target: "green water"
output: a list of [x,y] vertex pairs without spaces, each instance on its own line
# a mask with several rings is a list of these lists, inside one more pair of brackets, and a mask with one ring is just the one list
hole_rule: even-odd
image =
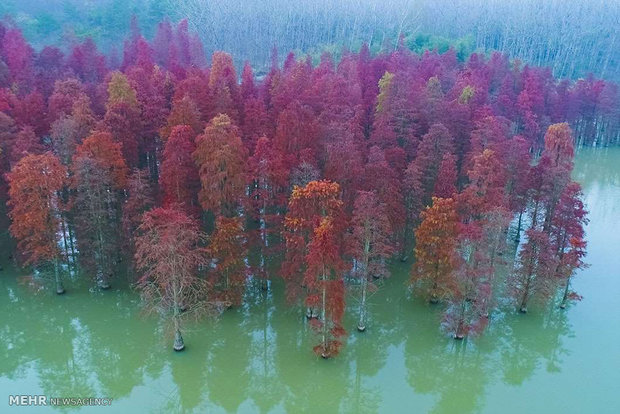
[[67,294],[59,297],[46,291],[37,292],[19,279],[22,274],[6,264],[7,251],[1,254],[5,269],[0,274],[0,412],[48,412],[50,407],[8,407],[8,394],[39,394],[62,397],[113,397],[112,407],[86,408],[82,411],[125,413],[142,412],[305,412],[326,414],[334,412],[533,413],[620,413],[620,149],[583,150],[577,156],[575,178],[583,185],[591,221],[587,229],[589,267],[576,276],[574,287],[585,299],[564,311],[543,308],[521,316],[505,305],[506,312],[496,312],[484,337],[457,342],[438,331],[439,309],[411,300],[406,289],[407,267],[399,264],[385,287],[372,297],[372,318],[364,334],[354,331],[354,315],[348,315],[346,326],[352,332],[342,354],[333,360],[323,361],[310,352],[315,339],[299,312],[286,307],[282,299],[282,287],[276,282],[271,293],[252,295],[241,309],[226,312],[217,322],[202,322],[189,327],[185,334],[187,349],[182,353],[173,353],[170,339],[163,339],[157,319],[140,314],[138,295],[122,286],[107,292],[91,291],[81,282],[67,284]]

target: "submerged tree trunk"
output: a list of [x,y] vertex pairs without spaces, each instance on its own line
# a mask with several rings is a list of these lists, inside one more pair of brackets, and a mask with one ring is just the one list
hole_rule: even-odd
[[175,336],[174,340],[173,349],[178,352],[182,351],[185,347],[183,339],[181,333],[179,329],[178,328],[175,332]]
[[54,262],[55,281],[56,285],[56,292],[59,296],[60,295],[65,293],[65,291],[60,274],[59,270],[58,259],[55,259]]
[[77,264],[76,257],[77,257],[74,240],[75,236],[74,231],[70,222],[67,223],[67,224],[69,236],[69,242],[71,253],[71,263],[73,267],[74,270],[77,270]]
[[362,275],[361,279],[362,297],[360,305],[360,309],[358,325],[358,331],[363,333],[366,329],[366,302],[367,298],[368,282],[368,266],[370,250],[370,242],[367,237],[366,241],[365,239]]
[[362,279],[362,297],[360,306],[359,319],[357,328],[359,332],[364,332],[366,329],[366,307],[367,289],[367,285],[368,281],[366,275]]
[[465,336],[464,327],[465,311],[466,303],[466,299],[462,299],[461,302],[461,307],[458,322],[454,336],[454,339],[459,340],[463,340]]
[[178,352],[183,350],[185,347],[182,335],[181,334],[181,328],[180,317],[181,313],[179,308],[181,304],[180,302],[179,293],[181,293],[177,291],[177,284],[175,280],[173,283],[173,318],[175,334],[173,349]]
[[570,275],[567,279],[565,288],[560,306],[561,309],[565,309],[566,308],[569,291],[570,285]]
[[521,313],[527,313],[527,303],[530,292],[530,286],[534,272],[533,271],[534,264],[533,263],[534,258],[530,258],[528,269],[528,275],[520,304],[519,311]]
[[328,334],[327,330],[326,309],[326,278],[325,271],[323,271],[322,276],[322,298],[321,309],[322,331],[322,347],[323,349],[321,355],[324,358],[329,358],[330,356],[328,352]]
[[435,304],[439,303],[439,298],[437,292],[438,288],[437,279],[435,278],[433,282],[433,287],[432,285],[429,301],[430,304]]
[[97,273],[97,285],[100,289],[105,290],[109,289],[110,288],[109,279],[106,275],[104,275],[103,271],[99,270]]
[[523,294],[520,304],[519,311],[521,313],[527,313],[527,302],[528,290],[526,289]]

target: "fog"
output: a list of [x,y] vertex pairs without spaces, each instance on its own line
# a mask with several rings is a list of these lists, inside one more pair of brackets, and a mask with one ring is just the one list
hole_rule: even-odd
[[[498,50],[531,64],[551,66],[556,76],[581,77],[590,72],[607,79],[620,80],[620,49],[618,35],[620,20],[620,1],[614,0],[395,0],[391,1],[371,0],[155,0],[59,1],[9,0],[0,5],[0,13],[9,14],[20,26],[36,26],[45,36],[57,38],[59,42],[75,37],[94,36],[104,48],[120,42],[128,29],[130,16],[136,13],[145,34],[153,34],[155,24],[164,16],[175,22],[186,17],[192,29],[201,35],[208,55],[215,50],[224,50],[258,65],[268,64],[271,47],[276,44],[281,51],[317,52],[327,46],[336,51],[343,46],[356,50],[363,42],[368,42],[373,50],[393,47],[401,34],[411,41],[419,34],[438,36],[452,40],[460,39],[472,50]],[[82,30],[66,29],[82,24]]]

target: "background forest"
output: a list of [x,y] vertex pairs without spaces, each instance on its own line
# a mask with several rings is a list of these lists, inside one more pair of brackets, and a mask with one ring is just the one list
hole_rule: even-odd
[[367,42],[373,51],[394,49],[401,34],[405,36],[407,46],[416,51],[437,48],[441,53],[453,45],[462,61],[473,51],[489,52],[496,50],[533,65],[550,66],[556,76],[574,78],[586,76],[590,71],[597,76],[618,81],[620,77],[620,51],[617,28],[620,23],[620,3],[612,0],[581,1],[577,0],[397,0],[393,1],[367,0],[305,0],[293,2],[282,0],[251,2],[240,0],[106,0],[90,1],[68,0],[4,0],[0,6],[0,16],[7,16],[23,30],[27,39],[38,49],[51,44],[68,48],[90,36],[105,54],[115,49],[120,54],[122,41],[130,30],[129,22],[132,15],[137,15],[142,31],[148,39],[153,36],[159,22],[166,18],[173,22],[186,18],[192,31],[198,33],[205,46],[207,57],[215,50],[225,50],[233,55],[238,68],[246,58],[250,60],[257,71],[267,71],[270,64],[269,49],[276,44],[281,50],[294,50],[305,53],[314,52],[317,58],[324,49],[339,53],[342,47],[358,50],[363,42]]

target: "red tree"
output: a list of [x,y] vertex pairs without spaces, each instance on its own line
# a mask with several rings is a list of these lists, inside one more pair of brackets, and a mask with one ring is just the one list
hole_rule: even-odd
[[271,142],[267,137],[262,137],[258,140],[254,154],[247,160],[247,174],[248,188],[247,209],[251,217],[258,221],[258,228],[256,232],[256,237],[252,237],[254,245],[257,249],[259,264],[253,272],[261,279],[266,280],[268,276],[266,269],[266,262],[274,249],[269,247],[269,234],[279,235],[281,231],[282,216],[286,206],[288,191],[289,173],[281,156],[272,146]]
[[108,100],[106,106],[106,112],[104,120],[107,131],[111,134],[115,141],[120,143],[125,160],[130,167],[134,167],[138,165],[139,155],[139,135],[141,128],[138,104],[135,91],[129,83],[125,75],[115,72],[112,76],[108,86]]
[[48,115],[50,123],[52,123],[63,116],[72,114],[74,103],[80,100],[86,100],[90,101],[84,90],[84,87],[78,79],[70,79],[64,80],[59,80],[54,83],[54,90],[48,101]]
[[390,165],[387,161],[384,153],[380,148],[373,146],[370,150],[363,177],[362,190],[374,191],[381,203],[385,204],[387,216],[393,233],[392,237],[395,242],[402,250],[405,247],[403,242],[405,218],[405,212],[401,184],[397,172]]
[[211,211],[216,215],[222,214],[231,218],[235,213],[245,189],[244,164],[247,156],[247,152],[241,141],[238,130],[227,115],[217,115],[206,127],[203,134],[196,137],[196,149],[193,153],[193,157],[198,169],[201,185],[201,189],[199,193],[199,201],[203,209]]
[[163,140],[167,140],[173,128],[179,125],[187,125],[191,127],[196,135],[201,134],[204,125],[201,120],[202,116],[195,102],[188,96],[184,96],[182,99],[173,101],[172,109],[167,119],[167,124],[161,128],[160,133]]
[[110,279],[113,274],[113,264],[117,261],[120,244],[120,191],[126,184],[127,168],[121,153],[120,144],[113,142],[111,136],[106,133],[96,133],[87,138],[77,149],[73,158],[72,169],[74,177],[73,184],[75,192],[75,208],[80,251],[82,263],[94,270],[96,283],[101,289],[108,289]]
[[531,162],[531,158],[527,141],[522,136],[516,136],[511,139],[505,141],[498,151],[503,161],[506,180],[506,191],[508,208],[513,212],[518,213],[518,222],[516,236],[517,242],[520,238],[520,235],[523,215],[527,206],[528,178],[530,176]]
[[20,30],[16,29],[9,29],[0,40],[0,50],[2,53],[2,57],[9,71],[11,82],[14,82],[23,88],[28,89],[30,85],[33,81],[32,77],[33,73],[33,49],[25,40]]
[[274,139],[274,147],[286,156],[289,168],[299,165],[304,160],[313,163],[316,161],[317,148],[318,144],[318,125],[317,120],[311,108],[302,104],[297,100],[295,100],[284,109],[280,114],[277,121],[277,127]]
[[458,197],[461,213],[466,221],[482,219],[485,214],[497,208],[505,208],[507,202],[505,192],[506,181],[503,167],[499,158],[494,151],[488,149],[473,158],[473,167],[468,173],[470,183],[462,192]]
[[28,154],[40,154],[44,152],[45,148],[39,137],[37,137],[32,127],[26,126],[19,131],[15,140],[11,155],[11,164],[15,164],[24,156]]
[[457,242],[458,264],[452,275],[451,291],[448,296],[448,306],[445,312],[442,325],[444,329],[452,334],[455,339],[462,339],[466,336],[481,333],[488,322],[489,303],[492,292],[493,269],[489,256],[489,250],[485,247],[486,241],[483,229],[480,222],[474,221],[461,226]]
[[363,185],[362,181],[364,172],[363,165],[363,155],[358,144],[355,141],[352,135],[345,130],[343,136],[335,142],[328,144],[326,149],[327,154],[327,158],[324,170],[325,174],[325,178],[340,183],[343,192],[342,198],[349,213],[352,209],[357,190]]
[[135,257],[136,266],[142,275],[137,282],[145,304],[149,310],[156,312],[172,323],[174,334],[174,351],[180,351],[185,348],[182,333],[182,317],[203,309],[206,286],[197,275],[199,265],[203,264],[205,261],[199,245],[203,237],[196,222],[180,210],[157,208],[144,214],[138,232]]
[[363,332],[366,328],[367,314],[367,300],[369,295],[377,289],[373,281],[378,278],[387,278],[390,273],[386,263],[394,252],[390,236],[392,232],[387,217],[385,205],[381,204],[373,192],[359,191],[356,198],[351,222],[352,230],[347,239],[348,250],[354,261],[353,270],[354,275],[359,279],[360,287],[360,305],[358,325],[358,330]]
[[85,96],[80,98],[73,104],[72,113],[62,116],[52,123],[50,137],[52,147],[63,163],[67,165],[69,164],[77,146],[89,135],[95,123],[95,119],[90,107],[90,100]]
[[421,213],[422,222],[416,231],[416,246],[414,250],[415,260],[411,274],[411,283],[420,288],[424,296],[432,303],[436,303],[441,299],[449,296],[453,289],[453,272],[456,266],[456,246],[458,231],[458,218],[455,201],[450,199],[433,198],[433,204]]
[[13,220],[9,229],[12,235],[18,242],[17,246],[21,255],[24,259],[24,264],[38,266],[52,262],[54,269],[56,288],[56,292],[60,294],[64,293],[60,272],[61,252],[59,248],[60,236],[60,215],[61,205],[59,197],[59,193],[66,183],[67,175],[67,170],[54,155],[49,152],[41,155],[27,155],[18,162],[7,176],[9,187],[9,217]]
[[[404,175],[404,195],[406,218],[404,231],[405,249],[409,250],[413,233],[413,228],[419,224],[419,216],[422,209],[430,205],[437,179],[449,179],[452,177],[440,177],[439,172],[444,156],[450,155],[453,151],[453,139],[449,131],[444,125],[438,123],[432,125],[428,133],[424,135],[418,147],[416,158],[407,166]],[[445,196],[451,197],[452,193]]]
[[129,195],[122,207],[122,222],[124,241],[125,246],[129,247],[132,253],[135,247],[134,244],[136,231],[139,226],[143,214],[153,208],[155,204],[154,190],[149,180],[149,175],[147,170],[134,169],[129,177],[127,181],[127,191]]
[[198,207],[197,196],[200,187],[200,183],[196,166],[192,159],[192,155],[196,148],[195,141],[195,134],[192,128],[186,125],[180,125],[174,127],[168,139],[165,144],[161,166],[159,181],[163,197],[163,203],[165,207],[176,204],[181,205],[186,212],[191,215],[196,215]]
[[239,121],[240,99],[237,81],[237,76],[231,55],[224,52],[215,52],[212,57],[212,63],[209,75],[209,89],[211,96],[211,101],[212,107],[209,115],[212,117],[221,114],[225,114],[237,124]]
[[457,191],[456,184],[458,178],[456,164],[456,157],[451,154],[445,154],[440,164],[436,182],[435,183],[432,196],[442,198],[452,198]]
[[[303,187],[295,187],[289,200],[288,211],[284,222],[285,228],[284,236],[286,243],[285,259],[282,263],[281,272],[286,282],[287,299],[292,302],[300,297],[304,287],[302,278],[307,266],[306,260],[308,245],[314,232],[315,227],[319,225],[323,218],[330,217],[334,220],[331,225],[342,229],[342,202],[340,198],[340,186],[336,183],[325,181],[312,181]],[[309,312],[313,311],[309,307]]]
[[210,272],[210,283],[216,291],[217,301],[222,303],[227,307],[241,305],[245,289],[247,273],[244,259],[246,254],[243,227],[239,218],[218,217],[215,224],[215,230],[210,239],[207,254],[212,260],[214,265]]
[[340,338],[346,335],[342,322],[345,306],[343,273],[344,267],[341,257],[337,239],[336,231],[329,217],[324,217],[315,229],[308,247],[308,251],[305,258],[307,265],[304,275],[303,282],[307,289],[306,306],[319,309],[318,318],[312,320],[312,325],[321,337],[320,343],[313,348],[315,353],[324,358],[328,358],[338,354],[342,345]]
[[524,245],[519,253],[518,262],[518,266],[515,271],[511,274],[510,281],[513,296],[521,313],[526,313],[528,305],[533,299],[539,302],[543,302],[549,299],[555,290],[557,284],[557,280],[554,275],[557,264],[551,242],[547,233],[531,227],[526,233],[527,241]]
[[407,81],[405,73],[395,73],[385,72],[379,83],[379,93],[377,96],[376,109],[371,138],[371,144],[386,148],[397,146],[404,148],[410,152],[415,148],[414,142],[419,129],[415,121],[415,116],[411,98],[407,95],[411,89],[407,87]]
[[548,163],[549,168],[544,176],[545,196],[545,207],[544,230],[548,232],[555,209],[562,193],[570,181],[570,176],[573,166],[574,149],[572,131],[567,123],[554,124],[549,127],[545,136],[545,145],[541,159]]

